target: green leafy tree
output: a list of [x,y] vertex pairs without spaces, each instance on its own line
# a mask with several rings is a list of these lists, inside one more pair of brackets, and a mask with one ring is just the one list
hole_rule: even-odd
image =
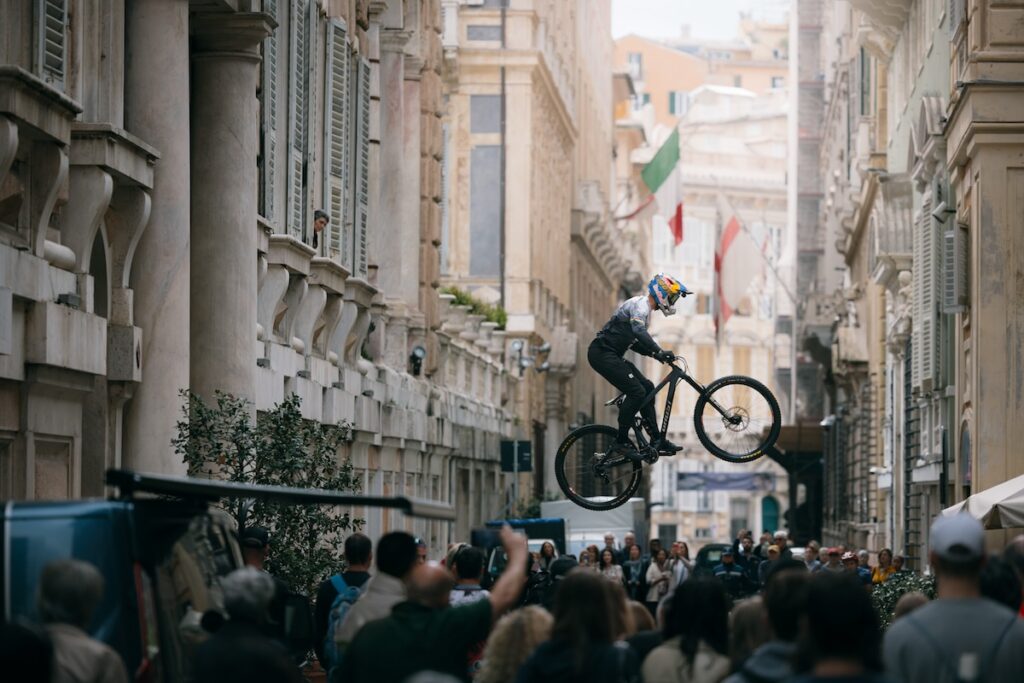
[[930,599],[935,599],[935,582],[933,577],[920,575],[907,571],[903,571],[892,575],[887,581],[875,585],[872,592],[872,597],[875,609],[878,614],[883,630],[888,628],[893,618],[893,612],[898,601],[905,593],[917,591],[923,593]]
[[[327,425],[303,418],[300,411],[301,399],[294,394],[252,420],[252,403],[218,391],[211,406],[192,392],[181,392],[185,402],[172,444],[187,466],[190,475],[213,477],[235,482],[354,492],[359,490],[360,484],[348,459],[338,460],[338,448],[352,439],[351,424]],[[223,507],[241,527],[264,526],[271,530],[273,541],[267,569],[295,589],[311,596],[319,581],[342,568],[342,542],[344,533],[360,529],[364,521],[336,509],[320,505],[279,504],[247,500],[231,500]]]

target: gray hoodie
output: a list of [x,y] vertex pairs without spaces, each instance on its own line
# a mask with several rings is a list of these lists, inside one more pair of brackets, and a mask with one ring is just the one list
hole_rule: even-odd
[[738,672],[725,679],[724,683],[773,683],[786,680],[794,675],[792,660],[796,651],[796,643],[775,640],[758,647],[743,664]]

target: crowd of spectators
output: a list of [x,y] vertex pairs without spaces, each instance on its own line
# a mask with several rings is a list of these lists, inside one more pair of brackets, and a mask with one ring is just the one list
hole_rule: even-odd
[[[822,550],[815,542],[795,554],[785,534],[767,534],[758,541],[743,531],[710,569],[691,559],[686,543],[651,543],[644,553],[632,537],[619,549],[611,535],[579,558],[558,554],[552,543],[531,554],[524,538],[506,527],[499,533],[505,567],[498,577],[488,577],[486,553],[468,544],[454,544],[439,562],[431,562],[419,540],[401,531],[383,535],[375,546],[361,533],[345,540],[346,570],[325,580],[318,590],[315,614],[316,654],[331,682],[449,683],[453,681],[536,683],[768,683],[775,682],[892,683],[1024,681],[1024,614],[1021,610],[1024,572],[1024,536],[1018,537],[999,556],[985,556],[983,528],[968,515],[938,518],[930,532],[928,564],[937,582],[935,599],[917,591],[904,593],[890,614],[880,615],[870,592],[899,574],[898,556],[883,548],[872,567],[869,555],[838,546]],[[128,677],[116,652],[89,637],[84,629],[103,592],[102,578],[90,564],[68,560],[46,567],[37,600],[44,627],[5,624],[0,651],[0,669],[22,680],[122,682]],[[250,565],[221,579],[225,615],[193,657],[193,681],[293,683],[302,680],[295,659],[273,628],[280,584],[261,568],[259,543],[252,542]],[[25,657],[36,657],[30,678],[20,677]],[[738,599],[737,585],[752,596]]]

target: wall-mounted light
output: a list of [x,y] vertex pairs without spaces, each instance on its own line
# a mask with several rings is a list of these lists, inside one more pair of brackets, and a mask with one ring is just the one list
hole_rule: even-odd
[[423,362],[426,356],[426,350],[422,345],[417,345],[411,350],[409,358],[411,374],[414,376],[419,376],[421,372]]

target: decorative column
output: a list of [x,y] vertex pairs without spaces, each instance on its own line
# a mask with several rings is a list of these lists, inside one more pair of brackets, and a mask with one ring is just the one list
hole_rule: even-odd
[[193,125],[192,150],[191,246],[190,375],[192,390],[210,401],[216,389],[248,400],[255,400],[255,375],[254,340],[257,328],[257,235],[253,228],[257,222],[257,162],[259,115],[257,95],[260,42],[277,26],[270,16],[260,13],[197,14],[192,24],[193,54],[191,121]]
[[131,280],[135,304],[135,324],[144,331],[140,357],[146,380],[139,384],[125,413],[124,466],[145,472],[182,472],[185,466],[171,456],[171,442],[182,403],[177,393],[188,386],[189,358],[189,240],[190,163],[189,150],[189,73],[188,0],[135,0],[127,5],[125,27],[126,42],[124,116],[126,129],[157,149],[162,157],[154,170],[149,223],[138,244]]

